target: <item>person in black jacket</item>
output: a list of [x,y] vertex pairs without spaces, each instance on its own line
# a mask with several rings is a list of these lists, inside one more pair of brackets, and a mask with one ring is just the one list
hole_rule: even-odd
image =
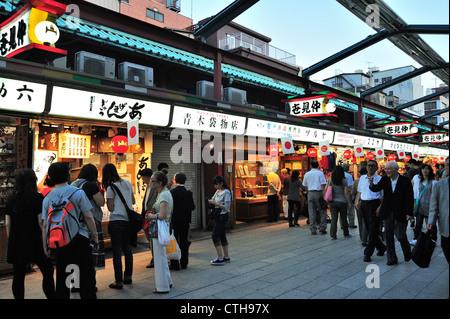
[[42,286],[45,296],[49,299],[55,298],[55,285],[53,275],[54,269],[50,259],[44,254],[40,225],[42,209],[42,204],[44,196],[37,191],[36,178],[35,172],[31,169],[22,169],[17,174],[14,192],[8,201],[6,207],[6,227],[8,239],[7,262],[13,264],[13,272],[12,290],[15,299],[24,299],[25,295],[25,278],[29,264],[34,263],[38,266],[43,276]]
[[171,221],[173,230],[181,251],[181,258],[179,263],[178,260],[172,260],[170,268],[174,270],[180,270],[180,263],[182,269],[186,269],[188,264],[189,247],[190,243],[188,240],[189,229],[191,221],[192,210],[194,210],[195,206],[192,192],[184,187],[187,178],[184,173],[178,173],[174,175],[173,184],[175,188],[171,189],[171,193],[173,198],[173,211]]
[[412,216],[414,200],[413,190],[411,182],[407,177],[402,176],[398,173],[399,167],[396,162],[391,161],[386,164],[385,170],[387,175],[383,177],[377,184],[373,184],[373,177],[369,178],[370,190],[374,192],[384,190],[384,198],[379,213],[385,224],[385,229],[387,252],[387,265],[394,265],[398,263],[394,242],[394,233],[401,245],[404,256],[406,262],[411,259],[411,249],[407,237],[406,232],[408,220],[413,218]]

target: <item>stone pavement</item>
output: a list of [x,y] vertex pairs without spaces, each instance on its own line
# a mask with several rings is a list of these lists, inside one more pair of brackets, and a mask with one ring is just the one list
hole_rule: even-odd
[[[301,228],[289,228],[285,221],[274,223],[257,223],[250,227],[237,227],[228,234],[231,262],[223,266],[210,266],[209,261],[215,258],[215,251],[210,236],[211,232],[193,232],[188,269],[178,271],[170,271],[175,285],[169,294],[157,295],[152,293],[154,287],[154,270],[145,268],[151,254],[144,242],[139,244],[134,255],[134,266],[133,283],[120,290],[109,289],[108,285],[114,281],[112,258],[106,260],[106,269],[97,272],[98,299],[175,299],[187,301],[196,299],[240,299],[277,299],[449,299],[449,267],[438,242],[430,267],[422,270],[412,262],[404,262],[399,243],[396,246],[399,264],[395,266],[386,266],[386,257],[373,256],[371,265],[379,270],[379,288],[367,288],[366,281],[375,285],[377,280],[372,280],[373,271],[365,272],[369,263],[363,263],[363,250],[359,238],[358,229],[352,230],[353,238],[345,239],[339,230],[337,241],[331,241],[329,234],[312,236],[304,220],[300,220]],[[41,274],[37,271],[26,276],[26,299],[44,299],[41,287]],[[0,281],[0,299],[12,299],[11,277],[2,277]],[[408,225],[408,239],[412,238],[412,230]],[[80,295],[73,293],[72,298],[77,299]]]

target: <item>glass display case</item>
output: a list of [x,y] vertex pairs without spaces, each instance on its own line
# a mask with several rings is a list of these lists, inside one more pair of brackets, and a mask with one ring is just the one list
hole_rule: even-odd
[[267,196],[268,186],[266,178],[264,174],[265,171],[264,164],[260,162],[252,163],[246,162],[230,164],[228,169],[233,171],[231,175],[234,177],[231,184],[234,190],[236,201],[236,220],[250,220],[260,218],[267,217]]

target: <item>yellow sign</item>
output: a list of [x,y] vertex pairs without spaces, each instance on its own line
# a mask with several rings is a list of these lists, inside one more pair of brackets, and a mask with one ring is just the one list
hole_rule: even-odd
[[91,135],[85,135],[66,133],[59,133],[59,141],[58,158],[90,158],[91,140]]

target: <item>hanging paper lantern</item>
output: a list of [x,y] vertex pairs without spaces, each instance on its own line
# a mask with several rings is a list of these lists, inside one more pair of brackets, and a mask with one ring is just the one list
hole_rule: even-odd
[[374,153],[370,152],[369,151],[366,155],[366,158],[369,160],[373,160],[375,156]]
[[439,159],[437,158],[432,158],[432,163],[435,164],[439,162]]
[[352,151],[348,150],[346,150],[343,155],[344,155],[344,158],[346,159],[350,159],[354,156],[353,155]]
[[317,157],[318,153],[317,149],[313,148],[309,148],[311,149],[308,149],[307,154],[308,152],[308,156],[312,158]]
[[128,148],[128,139],[126,136],[118,135],[114,137],[113,136],[111,143],[112,150],[117,153],[122,154],[127,152]]
[[406,155],[404,159],[405,162],[409,162],[411,159],[412,158],[408,155]]
[[395,154],[391,154],[388,156],[388,160],[391,161],[395,161],[396,158]]

